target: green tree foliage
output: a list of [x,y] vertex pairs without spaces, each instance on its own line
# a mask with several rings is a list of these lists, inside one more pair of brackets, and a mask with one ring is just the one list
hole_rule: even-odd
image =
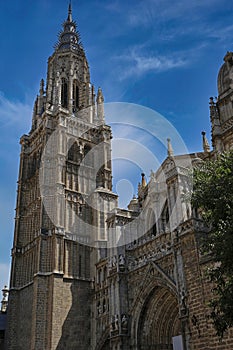
[[200,209],[203,217],[210,230],[203,242],[203,248],[204,252],[210,254],[214,263],[213,267],[209,269],[208,274],[214,286],[213,291],[213,296],[210,302],[211,311],[211,315],[218,336],[223,337],[224,332],[229,328],[233,326],[233,150],[232,152],[220,154],[217,159],[213,161],[203,162],[202,166],[194,170],[194,187],[192,201],[194,206]]

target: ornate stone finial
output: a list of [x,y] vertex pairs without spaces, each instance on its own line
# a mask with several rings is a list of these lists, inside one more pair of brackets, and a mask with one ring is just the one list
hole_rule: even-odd
[[170,138],[167,138],[167,153],[168,157],[173,157],[174,155],[173,148],[172,147]]
[[209,104],[210,110],[216,108],[216,104],[218,100],[218,98],[216,97],[210,97],[209,100]]
[[1,312],[5,313],[7,311],[8,299],[7,299],[9,291],[6,285],[2,290],[3,297],[1,303]]
[[214,98],[212,97],[210,97],[209,101],[210,99],[209,104],[211,106],[212,106],[216,103],[214,103]]
[[99,86],[97,94],[97,100],[96,98],[97,104],[99,104],[104,102],[104,100],[103,93],[101,88]]
[[72,7],[71,2],[70,0],[68,10],[68,14],[67,21],[72,22]]
[[203,151],[206,152],[210,152],[210,147],[206,136],[206,132],[202,131],[202,135],[203,147]]
[[100,87],[98,89],[96,101],[97,105],[97,117],[100,121],[104,122],[104,99],[102,91]]
[[44,95],[44,91],[45,93],[44,88],[44,79],[41,79],[40,84],[40,91],[39,89],[40,96]]
[[141,183],[141,185],[143,188],[146,187],[147,183],[146,184],[145,174],[143,173],[141,173],[142,178]]

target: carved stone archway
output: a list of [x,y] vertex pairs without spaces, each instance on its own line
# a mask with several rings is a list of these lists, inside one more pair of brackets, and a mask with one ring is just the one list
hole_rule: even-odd
[[173,350],[172,342],[172,338],[181,334],[181,326],[179,318],[179,312],[177,298],[168,288],[156,286],[148,296],[143,305],[141,311],[138,323],[137,342],[137,350]]
[[[134,299],[130,307],[131,321],[131,347],[135,350],[169,350],[173,349],[172,344],[173,337],[179,336],[181,337],[182,330],[179,312],[179,301],[177,287],[174,280],[156,263],[151,261],[144,270],[144,276],[135,293]],[[177,339],[182,342],[181,338]],[[181,346],[181,349],[186,348]]]

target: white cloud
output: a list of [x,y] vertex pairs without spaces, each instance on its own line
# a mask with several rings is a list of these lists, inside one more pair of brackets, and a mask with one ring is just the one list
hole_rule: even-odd
[[100,5],[104,7],[103,8],[111,12],[115,12],[118,13],[122,11],[122,4],[117,0],[109,2],[105,3],[107,4],[102,4]]
[[215,4],[218,5],[220,1],[216,0],[207,0],[197,1],[179,0],[175,1],[167,0],[149,0],[146,2],[140,3],[133,7],[132,11],[128,15],[128,23],[133,26],[143,26],[147,27],[159,23],[164,23],[173,20],[178,20],[182,22],[189,22],[203,18],[203,15],[206,9],[210,12],[215,10]]
[[30,119],[31,115],[32,108],[31,105],[17,101],[12,101],[6,98],[2,92],[0,92],[0,108],[1,112],[0,117],[0,126],[2,127],[6,127],[14,125],[14,127],[16,127],[20,126],[20,129],[25,128],[26,122],[28,125],[28,120]]
[[225,40],[228,38],[230,38],[231,40],[233,33],[233,25],[228,25],[220,28],[216,28],[212,26],[206,27],[204,31],[203,31],[207,37],[212,38],[214,38],[220,40],[220,41]]
[[148,55],[139,52],[138,48],[131,48],[128,54],[116,57],[119,61],[125,62],[124,63],[120,78],[122,80],[129,77],[134,76],[140,76],[149,72],[153,72],[155,73],[167,71],[172,69],[181,67],[185,66],[189,62],[185,58],[178,55],[174,53],[171,57],[160,55]]
[[229,18],[219,16],[218,14],[224,6],[224,2],[226,2],[226,8],[229,8],[229,14],[232,10],[232,6],[224,0],[222,4],[217,0],[207,0],[197,1],[179,0],[175,1],[167,0],[148,0],[148,1],[136,4],[131,11],[126,12],[127,19],[126,23],[131,27],[136,29],[143,28],[150,29],[150,33],[149,38],[158,43],[162,41],[178,42],[182,45],[183,38],[192,37],[201,42],[208,42],[210,38],[213,38],[221,42],[221,41],[232,38],[233,28]]

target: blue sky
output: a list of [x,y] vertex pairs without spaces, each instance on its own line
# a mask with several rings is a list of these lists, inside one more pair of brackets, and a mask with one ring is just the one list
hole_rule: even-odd
[[[73,16],[77,22],[90,67],[92,81],[96,87],[102,86],[106,102],[125,102],[139,104],[157,111],[167,119],[180,134],[190,152],[201,150],[201,131],[205,129],[210,140],[208,97],[217,95],[216,82],[217,74],[226,51],[233,49],[233,2],[224,0],[204,0],[200,1],[178,0],[147,0],[117,1],[72,0]],[[0,245],[0,288],[6,283],[13,237],[14,214],[19,155],[19,139],[22,134],[29,132],[33,102],[38,91],[40,78],[46,78],[47,60],[51,54],[63,21],[67,15],[68,0],[52,0],[16,1],[0,1],[0,78],[0,162],[1,170],[0,193],[0,220],[1,224]],[[128,164],[134,178],[130,195],[134,192],[140,176],[140,166]],[[126,176],[119,173],[119,166],[115,166],[115,179]],[[122,132],[122,128],[117,127],[113,130],[118,138]],[[125,130],[125,137],[132,139],[130,128]],[[166,157],[166,150],[160,149],[160,159]],[[139,136],[135,131],[135,139]]]

